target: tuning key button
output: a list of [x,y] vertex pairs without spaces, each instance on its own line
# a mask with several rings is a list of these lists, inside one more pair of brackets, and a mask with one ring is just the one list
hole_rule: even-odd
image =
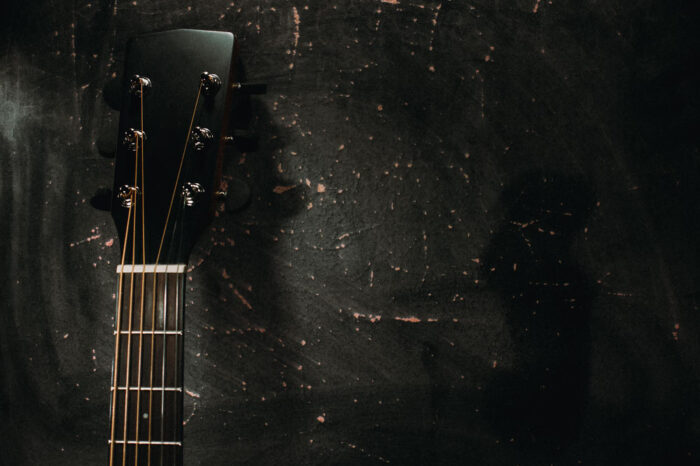
[[194,182],[188,182],[183,185],[181,190],[181,194],[183,198],[184,204],[189,207],[193,206],[196,202],[197,198],[204,192],[204,188],[198,183]]
[[201,75],[200,79],[201,83],[202,92],[204,95],[211,96],[215,95],[221,87],[221,80],[218,75],[204,71]]
[[129,150],[134,151],[136,150],[137,142],[139,139],[143,142],[146,138],[146,132],[142,131],[132,128],[128,129],[130,130],[125,131],[123,139],[123,143]]
[[196,151],[201,151],[205,149],[214,138],[212,131],[207,128],[203,128],[198,126],[192,130],[191,134],[191,138],[193,146]]
[[138,187],[127,185],[122,185],[118,190],[117,197],[121,205],[125,208],[131,208],[136,198],[140,193],[140,188]]
[[151,81],[149,78],[136,74],[130,79],[129,84],[129,93],[133,96],[138,97],[142,97],[142,90],[144,95],[151,89],[152,85]]

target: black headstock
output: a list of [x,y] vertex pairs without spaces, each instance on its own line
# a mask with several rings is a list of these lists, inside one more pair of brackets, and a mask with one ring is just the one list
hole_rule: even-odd
[[143,35],[130,40],[126,54],[111,211],[123,247],[130,263],[134,254],[134,263],[186,263],[192,246],[211,218],[221,170],[223,144],[227,137],[228,121],[235,79],[236,41],[232,33],[194,30],[176,30]]

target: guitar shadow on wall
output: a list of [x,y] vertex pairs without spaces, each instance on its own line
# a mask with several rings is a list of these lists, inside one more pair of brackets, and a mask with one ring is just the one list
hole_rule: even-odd
[[[285,284],[278,267],[284,263],[277,250],[282,238],[286,220],[305,210],[308,188],[278,169],[279,159],[289,138],[287,129],[278,125],[263,98],[251,97],[240,102],[232,125],[237,128],[248,128],[258,135],[259,143],[242,147],[227,155],[223,177],[230,191],[251,191],[248,202],[235,202],[238,209],[232,212],[220,207],[214,220],[195,248],[190,259],[192,280],[186,290],[187,312],[185,355],[185,386],[193,393],[185,397],[184,419],[187,439],[186,458],[196,458],[204,464],[221,464],[235,453],[238,463],[270,461],[270,451],[281,450],[280,442],[288,432],[299,428],[292,413],[302,401],[285,393],[283,372],[297,372],[294,362],[300,359],[293,348],[286,344],[286,332],[290,327],[289,312],[284,304]],[[279,423],[286,420],[291,424],[285,427]]]
[[499,294],[508,305],[506,320],[512,343],[513,368],[497,369],[486,392],[485,409],[489,422],[503,442],[514,442],[518,451],[517,458],[527,464],[567,459],[580,431],[588,396],[591,336],[590,331],[591,306],[596,291],[594,285],[571,254],[572,243],[584,228],[594,201],[591,189],[583,179],[559,174],[536,172],[520,177],[503,190],[501,197],[506,212],[504,220],[488,246],[482,268],[489,289]]

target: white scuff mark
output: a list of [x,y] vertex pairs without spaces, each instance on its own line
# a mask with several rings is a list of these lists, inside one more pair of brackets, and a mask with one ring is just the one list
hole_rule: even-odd
[[188,424],[188,423],[192,418],[195,415],[196,411],[198,405],[196,401],[195,401],[193,406],[193,410],[183,422],[183,426]]
[[193,398],[200,399],[201,397],[199,394],[188,389],[185,389],[185,393],[189,396]]

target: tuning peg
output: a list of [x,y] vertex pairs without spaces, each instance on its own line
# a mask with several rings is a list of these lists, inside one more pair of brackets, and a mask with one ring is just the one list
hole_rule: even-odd
[[224,189],[221,189],[215,193],[219,199],[225,202],[226,211],[231,212],[235,212],[243,209],[251,202],[251,190],[249,185],[243,180],[239,178],[234,178],[225,183]]
[[112,193],[111,189],[105,188],[99,188],[95,193],[90,200],[90,204],[95,208],[99,210],[106,211],[110,211],[111,207]]
[[239,93],[243,94],[252,95],[261,95],[267,93],[267,84],[259,83],[244,83],[236,82],[232,84],[232,88]]

